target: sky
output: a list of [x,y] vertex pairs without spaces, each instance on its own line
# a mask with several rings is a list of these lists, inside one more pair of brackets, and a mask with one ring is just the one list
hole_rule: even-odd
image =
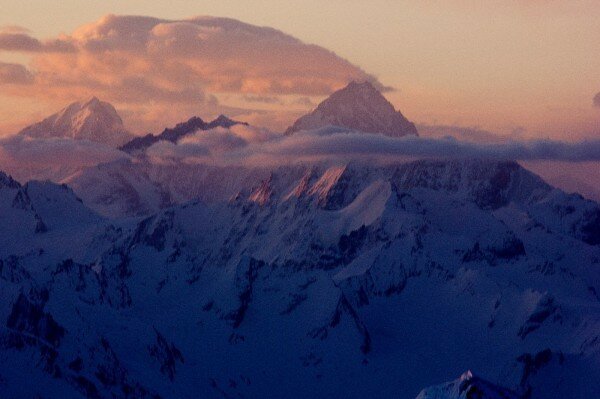
[[[208,118],[222,112],[275,129],[281,129],[349,80],[370,80],[385,90],[386,97],[411,120],[419,124],[476,128],[520,139],[555,139],[569,141],[600,138],[600,2],[593,0],[416,1],[382,0],[363,1],[345,0],[285,2],[271,0],[253,1],[230,0],[212,1],[172,0],[168,2],[129,0],[112,1],[54,0],[12,2],[0,0],[0,135],[6,135],[74,101],[94,94],[115,104],[131,130],[137,133],[156,130],[196,114]],[[125,19],[109,15],[153,16],[161,20]],[[197,16],[227,17],[236,21],[224,20],[190,19]]]

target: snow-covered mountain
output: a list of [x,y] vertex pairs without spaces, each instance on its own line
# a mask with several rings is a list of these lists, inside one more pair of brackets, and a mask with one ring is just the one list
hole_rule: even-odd
[[184,137],[200,130],[210,130],[218,127],[227,128],[237,125],[249,125],[244,122],[235,121],[221,114],[211,122],[204,122],[201,118],[196,116],[189,119],[188,121],[177,124],[174,128],[167,128],[157,135],[149,134],[141,137],[137,137],[124,144],[120,149],[128,153],[141,153],[152,145],[160,141],[166,141],[174,143]]
[[417,399],[472,399],[476,398],[483,399],[518,399],[523,397],[514,392],[495,385],[485,380],[473,375],[472,371],[467,371],[454,381],[441,385],[428,388],[423,390],[417,397]]
[[49,138],[56,137],[88,140],[105,144],[116,147],[130,140],[133,136],[124,128],[122,120],[112,105],[94,97],[87,101],[73,103],[56,113],[37,123],[22,129],[20,134],[36,138]]
[[[97,216],[68,189],[49,183],[19,184],[5,175],[0,176],[0,280],[0,397],[178,397],[387,397],[420,398],[504,397],[598,397],[600,382],[600,206],[579,196],[564,194],[513,162],[470,160],[421,161],[380,165],[364,163],[291,165],[272,169],[209,167],[186,187],[200,187],[207,197],[162,209],[148,216],[108,219]],[[465,375],[457,382],[436,386],[466,371],[471,370],[484,378]],[[143,169],[148,173],[173,177],[166,169]],[[36,228],[38,218],[46,228]]]
[[370,133],[378,133],[394,137],[399,137],[407,135],[418,135],[415,125],[404,117],[400,111],[396,111],[391,103],[369,82],[360,83],[352,82],[344,88],[335,92],[325,100],[318,105],[314,111],[298,119],[292,126],[287,129],[286,134],[291,134],[298,131],[315,129],[330,125],[345,127],[354,130]]

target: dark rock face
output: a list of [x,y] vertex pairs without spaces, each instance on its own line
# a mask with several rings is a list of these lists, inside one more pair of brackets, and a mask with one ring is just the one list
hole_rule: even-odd
[[154,248],[159,252],[164,250],[166,241],[166,234],[172,227],[172,220],[173,214],[167,211],[163,217],[152,217],[145,219],[141,222],[139,224],[131,241],[130,246],[137,244],[144,244]]
[[31,279],[31,277],[29,273],[26,269],[22,267],[21,262],[19,258],[15,256],[10,256],[5,259],[0,259],[0,279],[12,283],[20,283],[25,281]]
[[368,133],[378,133],[393,137],[399,137],[407,135],[418,135],[415,125],[404,117],[401,112],[396,110],[370,82],[361,83],[351,82],[348,86],[334,93],[316,107],[314,111],[298,119],[292,126],[287,129],[286,134],[290,134],[303,130],[315,129],[330,125],[338,126]]
[[590,212],[584,216],[584,221],[580,231],[581,231],[582,239],[585,242],[591,245],[600,245],[600,208],[596,208],[595,210]]
[[560,307],[556,304],[554,298],[550,296],[545,296],[538,304],[536,309],[529,317],[519,331],[518,335],[521,339],[525,339],[527,336],[541,327],[543,323],[549,320],[560,322],[562,318],[560,311]]
[[489,184],[481,185],[474,190],[474,198],[476,203],[483,209],[497,209],[507,204],[509,199],[507,193],[511,183],[514,181],[514,174],[518,172],[521,169],[519,165],[514,162],[507,162],[497,165],[497,166],[489,180]]
[[266,265],[265,263],[252,258],[244,258],[238,266],[239,271],[235,281],[236,289],[238,293],[239,307],[229,314],[228,318],[232,323],[233,328],[238,328],[242,323],[246,313],[252,300],[254,284],[258,276],[259,269]]
[[148,134],[142,137],[136,137],[119,148],[121,150],[128,153],[144,152],[143,151],[159,141],[167,141],[175,143],[183,137],[199,130],[209,130],[218,127],[228,128],[240,124],[247,125],[247,123],[232,120],[221,114],[218,118],[208,123],[204,121],[200,118],[195,116],[185,122],[177,124],[174,128],[168,128],[158,135]]
[[521,382],[521,386],[524,386],[530,377],[537,372],[551,361],[554,355],[550,349],[546,349],[534,354],[527,353],[520,356],[517,360],[518,362],[523,364],[523,372]]
[[21,187],[21,185],[9,175],[1,171],[0,172],[0,190],[4,187],[11,189],[17,189]]
[[505,206],[512,201],[521,202],[526,202],[549,193],[553,189],[539,177],[521,167],[516,161],[460,160],[420,160],[401,165],[395,173],[394,180],[399,189],[424,188],[447,191],[451,193],[457,193],[463,191],[465,195],[479,207],[484,210],[494,210]]
[[120,147],[121,150],[128,153],[132,153],[138,151],[142,151],[156,143],[162,140],[169,141],[174,143],[182,137],[198,130],[205,130],[208,124],[198,117],[192,117],[187,122],[179,123],[173,128],[168,128],[158,135],[149,134],[142,137],[137,137]]
[[160,371],[168,377],[170,381],[174,380],[176,372],[176,362],[184,364],[184,359],[182,354],[178,348],[173,343],[169,343],[163,335],[158,332],[155,327],[156,339],[156,343],[148,347],[149,354],[159,362],[160,366]]
[[24,337],[39,339],[44,344],[54,347],[58,347],[65,333],[65,329],[57,323],[51,315],[42,311],[47,298],[48,292],[42,292],[40,295],[42,300],[38,303],[31,302],[22,292],[12,307],[12,311],[8,318],[6,325],[9,330]]

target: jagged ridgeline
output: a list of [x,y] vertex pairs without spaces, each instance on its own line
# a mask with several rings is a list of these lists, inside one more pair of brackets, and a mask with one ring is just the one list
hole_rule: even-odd
[[[3,324],[0,334],[0,391],[3,397],[387,397],[416,398],[595,397],[598,390],[598,336],[599,326],[600,209],[597,203],[555,189],[512,161],[421,161],[378,166],[357,162],[334,166],[314,164],[267,169],[206,167],[193,172],[206,197],[136,217],[105,218],[89,208],[68,188],[50,183],[20,184],[4,174],[0,179],[0,318]],[[469,369],[476,371],[448,384],[440,385]]]

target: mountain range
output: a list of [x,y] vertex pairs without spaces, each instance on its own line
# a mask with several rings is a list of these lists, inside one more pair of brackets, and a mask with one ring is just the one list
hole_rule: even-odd
[[[228,199],[197,200],[164,209],[148,217],[105,219],[86,207],[67,186],[34,182],[23,185],[3,175],[0,196],[3,215],[0,256],[3,330],[0,373],[4,395],[92,397],[265,397],[416,397],[421,389],[473,368],[501,392],[510,391],[533,398],[562,397],[593,397],[597,393],[600,319],[598,272],[600,257],[600,208],[598,204],[557,190],[515,163],[483,161],[419,161],[379,167],[367,164],[284,166],[271,171],[265,178],[242,175],[239,193]],[[464,398],[451,389],[444,396],[431,387],[421,397]],[[22,375],[35,383],[23,386]],[[212,183],[218,186],[230,184],[223,180]]]
[[[176,147],[193,134],[227,137],[243,123],[222,116],[208,123],[197,117],[160,133],[132,139],[115,127],[93,139],[72,129],[98,121],[89,110],[110,109],[93,100],[47,119],[46,128],[26,129],[22,134],[34,137],[68,137],[108,143],[129,154],[120,159],[81,169],[59,184],[48,181],[18,182],[6,173],[0,173],[0,398],[211,398],[314,397],[438,399],[600,398],[600,203],[563,192],[514,161],[485,159],[349,160],[326,159],[270,165],[187,162],[173,158],[160,163],[147,156],[147,150],[161,141]],[[367,83],[350,83],[288,129],[287,137],[303,137],[301,131],[335,125],[355,134],[417,135],[415,128]]]

